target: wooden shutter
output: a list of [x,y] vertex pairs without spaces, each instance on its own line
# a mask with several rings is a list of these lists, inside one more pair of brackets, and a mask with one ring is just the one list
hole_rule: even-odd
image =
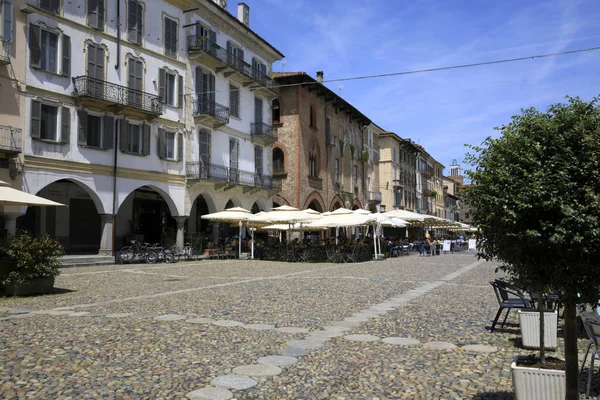
[[195,72],[195,89],[196,95],[198,98],[202,96],[203,90],[203,77],[202,68],[200,67],[196,67]]
[[176,158],[178,162],[179,162],[183,160],[184,145],[184,138],[182,133],[178,133],[176,136],[177,144],[177,153]]
[[98,0],[88,0],[88,26],[95,28],[99,27],[98,26],[98,3],[97,5]]
[[238,58],[243,61],[244,59],[244,50],[240,48],[238,50]]
[[183,106],[184,92],[183,77],[182,75],[178,75],[178,107],[182,108]]
[[97,4],[97,19],[98,23],[97,24],[97,29],[102,30],[104,30],[104,21],[105,1],[103,0],[96,0]]
[[40,68],[41,56],[40,50],[41,46],[41,33],[40,26],[35,25],[31,24],[29,31],[29,38],[30,60],[30,67]]
[[233,50],[233,46],[231,42],[229,41],[228,40],[227,44],[228,64],[234,64],[235,60],[234,61]]
[[266,78],[267,74],[267,68],[266,64],[262,64],[261,62],[260,66],[260,70],[263,76],[262,77],[263,79]]
[[136,2],[137,6],[136,16],[137,38],[137,43],[142,46],[143,36],[144,16],[143,7],[141,4]]
[[96,46],[95,48],[96,54],[96,59],[95,57],[96,65],[95,78],[99,80],[104,81],[105,77],[104,76],[104,69],[105,55],[104,48],[100,46]]
[[137,14],[138,5],[136,1],[130,0],[128,3],[128,40],[134,43],[138,43],[137,30],[137,19],[136,12]]
[[262,122],[263,118],[263,102],[261,98],[255,97],[255,103],[254,101],[255,109],[255,122],[258,123]]
[[214,46],[216,44],[217,40],[217,35],[215,31],[211,30],[209,32],[209,37],[212,43],[211,42],[211,46]]
[[171,53],[171,49],[172,45],[171,40],[172,37],[171,32],[171,28],[170,19],[166,17],[164,17],[164,30],[163,34],[164,54],[170,57]]
[[208,90],[209,92],[209,98],[213,103],[213,105],[216,100],[215,81],[215,77],[213,74],[209,74],[208,76],[209,86]]
[[239,145],[237,140],[230,140],[230,169],[238,169],[239,149]]
[[78,145],[87,145],[87,112],[83,110],[79,110],[77,111],[78,119],[77,125],[78,129],[78,139],[77,141]]
[[3,39],[7,42],[12,43],[13,39],[13,6],[11,2],[7,1],[2,1],[2,33]]
[[63,35],[62,38],[62,76],[66,77],[70,77],[70,70],[71,50],[71,44],[70,37],[66,35]]
[[207,166],[210,164],[210,132],[206,130],[200,130],[200,161],[202,165]]
[[257,146],[255,148],[255,173],[259,175],[263,175],[263,150],[261,147]]
[[120,148],[121,152],[125,152],[125,153],[129,151],[129,136],[128,127],[129,123],[126,119],[122,119],[120,125],[121,125],[119,138],[120,140]]
[[150,137],[151,126],[147,124],[144,124],[143,127],[142,149],[142,155],[146,156],[150,154],[150,143],[151,135]]
[[166,156],[166,139],[165,130],[159,127],[158,132],[158,154],[159,158],[164,159]]
[[34,100],[32,100],[31,105],[31,121],[30,125],[31,135],[32,138],[41,138],[41,102]]
[[92,78],[96,78],[96,46],[89,44],[87,48],[87,67],[86,74],[87,76]]
[[166,103],[166,70],[161,68],[160,70],[159,68],[159,94],[160,102],[164,104]]
[[104,149],[109,149],[107,150],[113,149],[115,127],[114,122],[114,117],[110,116],[104,116],[104,140],[103,145]]
[[66,144],[70,143],[70,121],[71,123],[70,109],[66,107],[61,107],[62,114],[61,117],[61,135],[60,142]]

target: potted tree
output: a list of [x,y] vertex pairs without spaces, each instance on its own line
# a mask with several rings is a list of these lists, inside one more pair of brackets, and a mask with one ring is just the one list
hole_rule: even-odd
[[58,262],[58,257],[64,254],[64,250],[60,243],[46,234],[35,236],[26,231],[21,231],[7,241],[3,249],[4,254],[2,279],[6,294],[16,296],[49,293],[53,291],[55,277],[59,275]]
[[[579,399],[576,318],[576,303],[596,304],[599,298],[600,274],[596,273],[600,253],[600,202],[599,198],[600,176],[597,169],[600,162],[600,110],[597,97],[589,102],[570,97],[568,103],[551,105],[545,113],[531,108],[512,118],[511,124],[498,128],[502,136],[496,139],[489,137],[479,146],[469,146],[474,153],[467,155],[467,162],[475,168],[467,173],[473,184],[465,190],[466,201],[472,206],[473,222],[482,232],[477,242],[481,257],[488,260],[497,259],[504,262],[500,269],[508,273],[516,282],[536,289],[541,297],[550,288],[556,291],[564,305],[564,371],[557,371],[559,383],[566,384],[565,389],[544,390],[549,378],[545,377],[535,383],[546,395],[545,399],[558,398],[570,400]],[[540,313],[540,353],[531,377],[550,365],[544,351],[544,313]],[[513,364],[513,382],[517,399],[523,399],[519,386],[525,382],[517,372],[522,357]],[[558,396],[550,398],[552,392]]]

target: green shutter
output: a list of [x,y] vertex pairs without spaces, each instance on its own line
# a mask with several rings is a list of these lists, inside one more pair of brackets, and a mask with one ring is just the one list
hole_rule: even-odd
[[158,132],[158,154],[159,158],[164,159],[166,155],[166,139],[165,130],[159,127]]
[[71,50],[71,46],[70,37],[66,35],[63,35],[62,46],[62,76],[69,77],[70,75],[70,68]]
[[104,140],[103,145],[104,149],[109,149],[107,150],[113,149],[114,137],[114,117],[110,116],[104,116]]
[[41,33],[40,26],[35,25],[31,24],[29,31],[29,38],[30,60],[30,67],[36,68],[40,68],[40,64],[41,56],[40,52],[41,44]]
[[182,108],[183,107],[184,89],[183,81],[183,77],[184,76],[180,75],[178,77],[178,107]]
[[150,140],[151,138],[150,133],[151,129],[151,125],[145,124],[143,126],[142,151],[142,155],[146,156],[150,154]]
[[34,100],[32,100],[31,105],[31,125],[30,129],[32,138],[40,138],[41,134],[41,102]]
[[60,142],[66,144],[70,143],[70,133],[71,135],[70,128],[71,116],[70,109],[66,107],[61,107],[61,113],[62,111],[61,120],[61,135]]
[[98,22],[97,27],[98,29],[103,31],[104,29],[104,15],[105,1],[103,0],[96,0],[97,2],[97,20]]
[[78,145],[87,145],[87,112],[83,110],[79,110],[77,111],[78,119]]
[[127,153],[129,150],[129,141],[128,122],[125,118],[121,120],[120,129],[120,133],[119,137],[120,141],[120,148],[121,152]]
[[128,27],[127,25],[128,33],[128,38],[130,42],[134,43],[138,43],[139,38],[137,36],[137,32],[138,32],[136,28],[137,20],[136,14],[138,9],[136,1],[130,0],[128,3]]
[[177,148],[177,153],[176,158],[179,162],[183,160],[184,144],[184,137],[182,133],[178,133],[176,137],[178,147]]
[[160,70],[159,68],[159,94],[160,102],[164,104],[166,103],[166,70],[161,68]]
[[5,42],[12,43],[13,39],[13,6],[11,2],[4,0],[2,3],[2,35]]

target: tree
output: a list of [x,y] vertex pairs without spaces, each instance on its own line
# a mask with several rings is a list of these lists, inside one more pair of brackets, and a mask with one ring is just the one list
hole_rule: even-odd
[[466,189],[465,199],[472,206],[473,222],[481,231],[479,242],[480,256],[487,260],[498,259],[504,264],[499,268],[523,285],[544,290],[551,288],[557,291],[565,307],[565,344],[567,399],[578,399],[578,370],[576,324],[576,303],[596,304],[599,298],[600,276],[598,269],[600,257],[600,118],[599,97],[587,103],[577,98],[568,98],[568,103],[551,105],[545,113],[532,108],[524,110],[507,125],[496,129],[502,133],[497,140],[489,137],[479,146],[466,145],[474,152],[467,155],[467,163],[475,168],[467,173],[473,184]]

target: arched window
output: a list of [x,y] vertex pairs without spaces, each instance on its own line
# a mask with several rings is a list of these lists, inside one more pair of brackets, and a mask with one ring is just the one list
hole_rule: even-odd
[[310,120],[309,118],[310,123],[310,127],[316,128],[316,117],[315,112],[314,105],[311,104],[310,109]]
[[284,153],[283,153],[282,149],[278,148],[274,148],[273,151],[272,156],[273,174],[281,174],[285,173]]
[[275,124],[280,124],[282,123],[281,118],[281,108],[280,103],[278,99],[274,99],[272,102],[272,123]]
[[309,176],[312,177],[317,178],[319,174],[318,169],[318,149],[315,141],[313,141],[310,148],[309,153]]

